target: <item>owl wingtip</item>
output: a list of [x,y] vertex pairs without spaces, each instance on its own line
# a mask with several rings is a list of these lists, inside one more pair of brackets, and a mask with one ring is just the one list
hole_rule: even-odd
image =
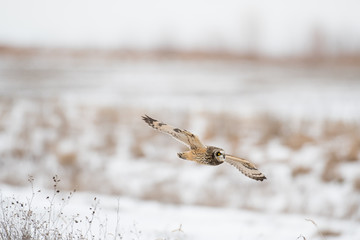
[[262,181],[267,179],[266,176],[261,176],[263,177],[259,177],[254,180]]
[[142,116],[142,119],[149,125],[153,127],[154,126],[154,122],[156,122],[158,121],[150,117],[146,114]]
[[151,118],[146,114],[145,114],[141,116],[143,120],[148,119],[146,118]]

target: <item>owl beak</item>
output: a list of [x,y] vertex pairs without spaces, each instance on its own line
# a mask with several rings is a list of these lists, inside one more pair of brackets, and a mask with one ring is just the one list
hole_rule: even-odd
[[225,157],[226,157],[225,153],[222,152],[222,153],[221,157],[223,161],[225,161]]

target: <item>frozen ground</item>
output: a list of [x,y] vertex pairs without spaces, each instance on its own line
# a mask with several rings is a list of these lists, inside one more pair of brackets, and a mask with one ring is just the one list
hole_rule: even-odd
[[[194,239],[198,240],[223,239],[231,240],[236,239],[323,239],[359,239],[360,235],[359,223],[353,221],[327,218],[306,215],[292,214],[283,214],[263,212],[257,212],[227,208],[217,208],[183,205],[160,204],[156,202],[142,201],[124,197],[101,195],[90,193],[75,193],[62,209],[61,219],[57,223],[59,229],[62,224],[72,225],[75,230],[86,232],[89,224],[85,224],[87,216],[91,220],[92,210],[96,210],[91,227],[91,235],[103,237],[104,235],[111,240],[116,232],[121,235],[121,239]],[[8,200],[13,201],[12,198],[25,203],[31,196],[30,188],[17,188],[1,185],[1,195],[4,207]],[[31,209],[37,214],[45,213],[44,208],[50,204],[45,198],[52,195],[52,191],[44,191],[35,195],[34,202]],[[61,192],[54,202],[54,209],[62,204],[60,199],[68,194]],[[75,220],[85,223],[73,224]]]
[[[57,174],[61,180],[61,191],[76,189],[81,192],[75,195],[68,207],[70,216],[77,208],[84,215],[94,196],[101,200],[101,213],[109,217],[108,225],[115,223],[117,201],[119,197],[121,226],[129,234],[128,239],[138,239],[129,231],[136,224],[144,239],[220,239],[219,235],[232,239],[297,239],[301,234],[308,239],[321,239],[315,226],[305,219],[313,219],[328,239],[352,239],[359,236],[360,203],[360,125],[360,71],[357,66],[332,64],[316,66],[235,61],[182,61],[178,59],[124,59],[93,57],[88,58],[44,55],[1,56],[0,61],[0,177],[3,198],[13,196],[25,199],[28,174],[34,176],[39,188],[52,188],[51,177]],[[145,113],[198,134],[206,144],[221,146],[228,152],[250,159],[266,174],[269,180],[260,183],[248,179],[229,166],[210,167],[178,160],[175,153],[183,150],[182,145],[148,128],[139,117]],[[181,225],[184,232],[171,232]],[[44,204],[41,197],[35,204]]]
[[144,59],[140,61],[131,58],[123,60],[115,60],[115,58],[94,55],[88,58],[51,57],[51,51],[47,54],[25,57],[13,56],[0,58],[0,67],[1,73],[0,90],[1,96],[11,96],[26,97],[59,98],[64,104],[79,103],[102,105],[129,106],[144,110],[169,109],[174,108],[185,111],[229,112],[244,116],[267,112],[288,117],[312,119],[319,117],[323,119],[328,118],[342,120],[359,120],[359,110],[358,99],[360,86],[358,65],[318,64],[296,64],[256,63],[249,61],[183,61],[179,59]]

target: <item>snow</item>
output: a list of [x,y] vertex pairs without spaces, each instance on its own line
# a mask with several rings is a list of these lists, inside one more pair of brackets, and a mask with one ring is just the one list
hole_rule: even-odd
[[[41,56],[0,56],[0,173],[2,198],[14,197],[25,201],[31,194],[26,178],[30,175],[34,176],[37,188],[52,189],[51,177],[57,174],[61,180],[61,192],[75,188],[78,190],[64,210],[70,218],[78,213],[84,218],[89,215],[89,209],[94,203],[94,196],[99,202],[98,224],[94,224],[93,232],[107,220],[109,229],[114,229],[119,212],[120,229],[127,239],[295,239],[302,235],[307,239],[321,239],[316,227],[306,219],[313,219],[321,230],[327,233],[326,239],[359,239],[360,200],[359,183],[359,152],[357,148],[360,116],[359,81],[360,72],[358,66],[344,66],[322,65],[315,68],[301,65],[222,61],[182,61],[174,59],[144,60],[88,58],[45,57]],[[243,176],[235,169],[224,164],[217,167],[205,166],[177,159],[176,153],[183,150],[184,146],[166,136],[152,130],[141,121],[142,114],[148,114],[160,120],[196,133],[206,144],[223,147],[226,151],[252,160],[267,177],[265,182],[256,182]],[[40,213],[51,191],[42,190],[34,204]],[[183,232],[174,230],[181,226]],[[354,146],[355,152],[349,153]]]
[[[324,119],[330,117],[334,119],[358,120],[359,105],[357,104],[359,87],[358,72],[355,67],[349,69],[340,67],[324,66],[314,70],[299,66],[285,67],[262,64],[256,65],[247,62],[235,63],[225,63],[214,61],[195,62],[165,61],[120,61],[111,63],[99,60],[92,62],[79,63],[54,58],[46,63],[52,71],[60,71],[62,75],[55,74],[49,77],[40,74],[38,81],[31,81],[31,75],[19,76],[8,70],[3,71],[12,81],[5,80],[0,82],[0,93],[6,96],[11,92],[19,96],[40,95],[46,97],[57,96],[60,90],[62,97],[62,104],[71,104],[82,99],[88,103],[99,105],[113,104],[131,106],[140,106],[144,109],[152,110],[156,106],[161,106],[169,109],[173,108],[197,112],[210,104],[212,112],[235,112],[241,115],[251,115],[255,113],[274,112],[279,115],[294,118]],[[42,59],[29,59],[21,64],[21,68],[27,71],[41,72],[45,70],[47,66],[37,67],[32,65]],[[9,69],[16,69],[17,64],[15,59]],[[77,64],[77,71],[73,69],[73,64]],[[24,101],[25,105],[32,104]]]
[[[360,28],[359,1],[322,0],[316,1],[255,0],[169,1],[64,0],[60,1],[34,0],[0,0],[0,48],[0,90],[0,221],[8,209],[15,209],[10,220],[20,223],[21,205],[11,203],[21,201],[27,208],[33,192],[27,181],[29,175],[34,177],[35,196],[31,206],[34,216],[68,226],[64,232],[74,227],[90,235],[112,239],[120,232],[122,239],[192,239],[196,240],[227,239],[280,239],[331,240],[360,239],[360,69],[355,63],[331,62],[288,63],[280,60],[295,56],[357,56],[360,48]],[[140,120],[143,114],[194,132],[208,145],[220,146],[230,153],[253,161],[268,178],[263,182],[256,182],[243,176],[234,168],[225,164],[215,167],[199,165],[178,159],[176,153],[185,150],[183,145],[149,128]],[[146,52],[208,52],[277,57],[278,61],[216,60],[155,57],[147,58]],[[108,56],[112,49],[143,53],[140,58]],[[65,49],[98,49],[83,56],[75,57]],[[53,193],[55,201],[53,211],[62,211],[61,217],[48,215]],[[42,51],[26,54],[15,47],[39,47]],[[54,194],[52,178],[58,175],[60,194]],[[14,47],[9,53],[7,46]],[[88,220],[94,216],[92,225]],[[77,193],[68,193],[75,188]]]
[[[227,208],[215,208],[195,206],[162,204],[149,201],[141,201],[125,197],[102,195],[82,192],[74,194],[63,209],[65,221],[72,221],[65,216],[78,216],[77,219],[88,216],[92,209],[97,209],[96,217],[94,222],[106,223],[109,236],[115,231],[117,225],[123,239],[132,239],[136,236],[140,239],[205,239],[276,239],[295,239],[302,236],[308,239],[322,239],[318,231],[330,230],[341,235],[335,239],[356,239],[360,237],[359,223],[355,221],[316,217],[307,215],[283,214],[250,211]],[[22,201],[31,196],[31,190],[27,188],[17,188],[1,185],[1,196],[3,200],[12,197]],[[34,201],[33,211],[40,212],[47,203],[43,201]],[[37,198],[44,199],[53,193],[45,191],[35,194]],[[99,226],[93,224],[92,233],[97,235]],[[314,221],[318,226],[314,226],[308,219]],[[95,208],[93,202],[97,202]]]

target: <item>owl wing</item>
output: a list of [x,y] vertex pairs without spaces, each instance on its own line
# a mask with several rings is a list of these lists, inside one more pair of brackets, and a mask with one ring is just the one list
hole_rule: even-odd
[[180,129],[158,121],[146,115],[141,117],[143,118],[142,119],[151,127],[162,132],[170,135],[181,142],[188,146],[191,149],[205,148],[205,145],[201,143],[201,142],[198,137],[191,133],[186,130]]
[[252,163],[247,160],[233,156],[229,155],[226,155],[225,159],[225,163],[226,162],[232,165],[242,172],[244,175],[248,177],[259,181],[264,181],[262,180],[266,179],[265,175],[260,172],[253,163]]

